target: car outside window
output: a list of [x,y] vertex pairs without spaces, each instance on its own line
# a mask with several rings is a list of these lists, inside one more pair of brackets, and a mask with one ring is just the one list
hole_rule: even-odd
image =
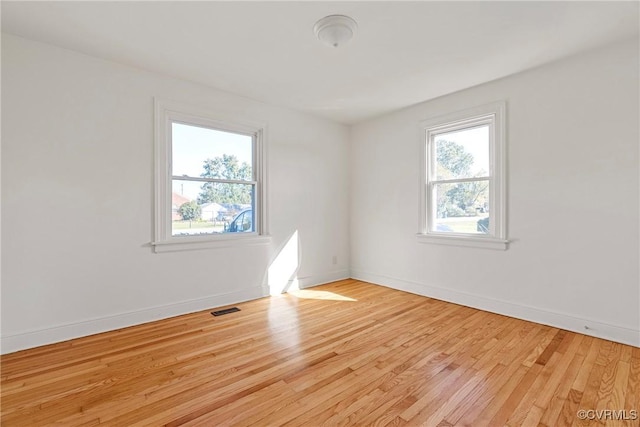
[[421,123],[422,169],[420,214],[421,222],[418,237],[420,242],[507,249],[506,232],[505,117],[506,103],[500,102],[427,120]]

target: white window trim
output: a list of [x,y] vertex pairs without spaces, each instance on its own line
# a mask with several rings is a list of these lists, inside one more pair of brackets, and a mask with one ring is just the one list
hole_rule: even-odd
[[[509,241],[507,237],[507,223],[506,146],[506,101],[500,101],[432,118],[420,122],[419,133],[421,156],[419,232],[417,236],[419,242],[424,243],[507,250]],[[430,222],[433,215],[429,215],[429,211],[432,207],[429,199],[428,176],[432,154],[428,152],[429,142],[432,133],[441,133],[450,128],[454,129],[466,124],[471,126],[491,117],[494,124],[490,146],[490,207],[493,234],[489,235],[457,233],[431,231]]]
[[[155,98],[155,235],[152,244],[156,253],[164,252],[216,248],[236,247],[250,245],[269,244],[271,240],[268,232],[267,177],[267,128],[266,124],[228,117],[228,115],[204,110],[172,101]],[[171,125],[173,121],[255,136],[253,165],[255,169],[256,190],[255,199],[256,223],[256,232],[248,233],[231,233],[189,236],[173,236],[171,230],[171,191],[172,187],[171,164]]]

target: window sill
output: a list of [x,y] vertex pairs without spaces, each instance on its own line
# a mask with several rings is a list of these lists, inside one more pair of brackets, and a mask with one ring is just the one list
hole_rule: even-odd
[[498,250],[506,250],[510,241],[491,237],[478,237],[462,235],[424,234],[420,233],[416,235],[419,243],[434,244],[467,247],[471,247]]
[[201,238],[176,238],[166,241],[152,242],[151,244],[154,248],[154,252],[158,253],[184,251],[208,249],[213,249],[262,245],[268,245],[271,241],[271,235],[257,235],[253,234],[248,236],[224,236],[213,238],[209,237]]

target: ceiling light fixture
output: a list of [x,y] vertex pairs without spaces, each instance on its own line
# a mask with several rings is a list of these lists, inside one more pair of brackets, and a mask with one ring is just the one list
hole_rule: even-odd
[[341,15],[331,15],[323,18],[316,22],[314,26],[314,32],[320,41],[331,47],[338,47],[349,41],[353,36],[357,28],[357,24],[355,20],[347,16]]

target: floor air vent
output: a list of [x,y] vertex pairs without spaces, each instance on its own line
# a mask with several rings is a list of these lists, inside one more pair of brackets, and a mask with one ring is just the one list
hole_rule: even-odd
[[236,307],[232,307],[232,308],[225,309],[211,312],[212,315],[214,316],[218,316],[231,313],[240,311],[240,309]]

